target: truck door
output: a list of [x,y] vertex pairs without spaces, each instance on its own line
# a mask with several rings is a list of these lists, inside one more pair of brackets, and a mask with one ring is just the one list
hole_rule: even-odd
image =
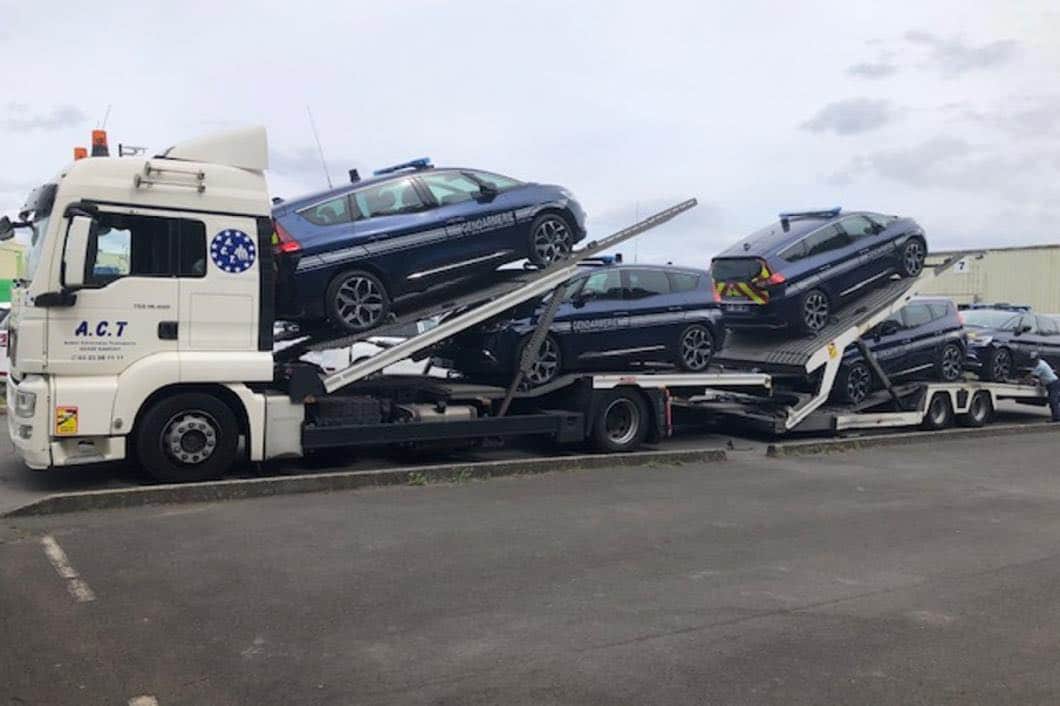
[[258,301],[260,284],[259,271],[262,262],[255,219],[248,217],[203,214],[199,223],[197,237],[183,240],[179,256],[182,266],[179,282],[180,313],[179,322],[179,348],[182,353],[223,351],[257,352],[259,337],[259,312]]
[[163,217],[127,209],[120,213],[100,210],[96,216],[86,258],[86,280],[84,288],[76,292],[72,305],[50,308],[47,351],[49,371],[82,375],[117,375],[138,361],[152,355],[177,351],[177,339],[170,333],[179,316],[179,286],[176,276],[182,267],[174,255],[176,240],[185,236],[205,240],[202,224],[183,219]]

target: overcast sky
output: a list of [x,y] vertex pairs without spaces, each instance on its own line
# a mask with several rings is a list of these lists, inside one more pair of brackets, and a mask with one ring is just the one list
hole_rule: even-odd
[[925,226],[933,249],[1060,242],[1060,6],[1053,0],[833,2],[610,1],[514,2],[499,1],[285,2],[32,2],[0,0],[0,65],[7,94],[0,102],[0,212],[18,208],[30,188],[54,175],[112,106],[107,126],[113,147],[120,141],[158,150],[199,133],[248,124],[266,124],[271,144],[272,194],[289,197],[325,186],[306,112],[312,106],[333,180],[341,182],[350,166],[366,171],[425,154],[441,165],[475,166],[571,188],[590,214],[591,236],[603,235],[655,209],[694,195],[700,208],[636,242],[639,259],[705,266],[713,253],[786,210],[839,205],[914,216]]

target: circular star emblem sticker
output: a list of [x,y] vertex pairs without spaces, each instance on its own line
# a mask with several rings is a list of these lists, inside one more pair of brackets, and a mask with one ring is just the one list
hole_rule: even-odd
[[242,231],[234,229],[226,229],[216,234],[211,243],[211,257],[213,261],[222,271],[230,273],[242,273],[252,266],[256,258],[256,246],[252,238]]

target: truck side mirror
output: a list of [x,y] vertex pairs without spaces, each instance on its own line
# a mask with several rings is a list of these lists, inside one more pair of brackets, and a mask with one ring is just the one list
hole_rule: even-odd
[[68,227],[63,255],[62,284],[65,290],[70,291],[80,289],[85,285],[89,243],[94,225],[94,221],[90,217],[82,215],[76,215],[71,218]]
[[15,233],[15,229],[13,224],[9,217],[3,216],[0,220],[0,241],[5,241],[11,239]]

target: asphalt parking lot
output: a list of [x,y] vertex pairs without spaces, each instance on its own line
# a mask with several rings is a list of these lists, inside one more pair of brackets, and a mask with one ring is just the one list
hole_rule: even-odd
[[1054,703],[1060,682],[1055,656],[1060,645],[1060,433],[1044,431],[1025,435],[929,443],[796,458],[733,457],[728,463],[557,473],[454,485],[434,485],[4,520],[0,532],[0,698],[9,703],[308,704],[442,703],[611,704]]

